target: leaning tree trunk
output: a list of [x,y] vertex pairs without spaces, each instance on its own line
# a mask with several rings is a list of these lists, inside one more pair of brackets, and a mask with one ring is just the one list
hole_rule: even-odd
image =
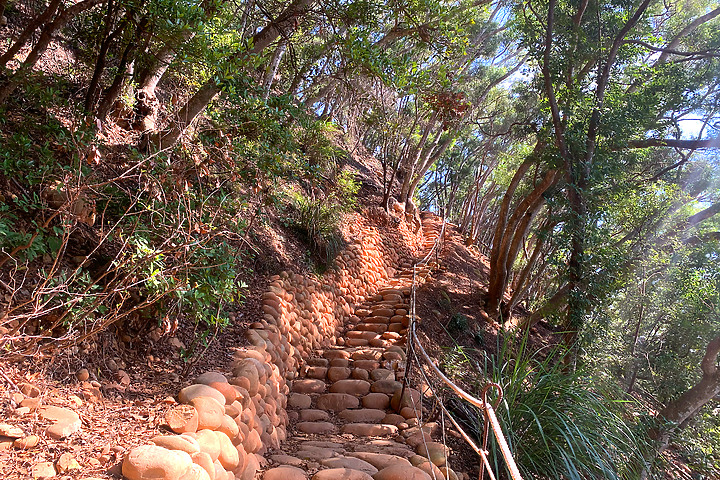
[[[136,96],[137,104],[136,109],[139,115],[136,125],[142,126],[143,130],[154,128],[159,109],[159,103],[155,93],[158,84],[175,58],[181,46],[191,40],[196,34],[197,23],[193,23],[175,37],[171,41],[164,43],[147,67],[140,72]],[[219,3],[208,0],[202,0],[200,7],[204,13],[204,19],[209,20],[217,10]],[[240,31],[244,31],[244,26]]]
[[273,81],[277,73],[279,66],[288,44],[287,38],[283,38],[276,49],[269,67],[266,72],[262,87],[264,92],[263,100],[267,101],[269,97]]
[[[282,13],[259,32],[253,36],[251,49],[237,52],[228,59],[228,63],[237,63],[252,55],[256,55],[260,53],[274,41],[279,35],[286,35],[297,26],[298,22],[309,10],[315,0],[294,0]],[[222,88],[214,79],[210,79],[186,103],[177,114],[175,121],[171,123],[167,132],[158,136],[154,142],[156,148],[164,148],[174,145],[186,129],[205,108],[220,92]]]
[[[709,342],[700,365],[702,376],[699,382],[688,390],[675,400],[669,403],[659,414],[659,418],[668,422],[669,426],[665,426],[653,432],[652,435],[659,443],[658,449],[654,452],[656,456],[660,455],[667,447],[673,434],[687,425],[689,420],[695,416],[703,407],[720,393],[720,366],[718,366],[718,355],[720,355],[720,334]],[[646,469],[640,478],[647,478],[648,473]]]
[[523,199],[519,202],[510,218],[506,220],[510,201],[508,194],[516,188],[518,183],[513,186],[515,179],[510,183],[513,190],[509,189],[504,198],[493,241],[490,262],[490,275],[486,311],[493,316],[497,316],[507,287],[509,275],[522,239],[527,232],[532,218],[544,203],[543,194],[558,182],[560,178],[560,170],[556,169],[547,171],[541,182]]
[[38,42],[29,54],[21,66],[0,90],[0,104],[4,103],[22,81],[26,73],[31,70],[50,44],[54,33],[64,27],[68,22],[81,13],[107,0],[83,0],[60,12],[52,22],[42,29]]
[[[61,3],[61,0],[52,0],[46,9],[25,28],[15,42],[0,58],[0,68],[5,67],[10,60],[16,55],[32,36],[35,31],[42,26],[54,15]],[[3,3],[3,11],[4,9],[4,1]]]

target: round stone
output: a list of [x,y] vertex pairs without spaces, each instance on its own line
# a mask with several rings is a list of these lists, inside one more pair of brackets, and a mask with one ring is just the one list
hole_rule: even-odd
[[321,380],[317,379],[303,379],[301,380],[297,380],[293,382],[292,390],[296,393],[306,394],[315,393],[321,393],[325,392],[326,386],[325,382]]
[[373,475],[373,480],[432,480],[431,476],[426,473],[417,467],[400,465],[392,465],[385,468]]
[[298,430],[304,433],[322,435],[334,432],[336,428],[335,425],[329,422],[321,422],[299,422],[297,425]]
[[320,396],[317,400],[317,407],[320,409],[338,412],[350,408],[357,408],[360,402],[359,402],[358,398],[352,395],[341,393],[329,393]]
[[436,442],[423,442],[418,445],[416,449],[418,454],[429,459],[434,464],[438,466],[443,466],[446,462],[448,453],[447,449],[442,443]]
[[294,466],[284,465],[267,470],[262,478],[265,480],[306,480],[307,476],[303,470]]
[[402,383],[397,381],[393,379],[382,379],[374,382],[371,386],[371,390],[372,392],[388,394],[389,395],[393,395],[397,390],[402,388]]
[[328,421],[330,417],[327,411],[314,409],[307,409],[299,411],[299,417],[300,421],[306,422],[323,421]]
[[309,408],[312,402],[312,398],[308,395],[303,394],[299,393],[291,393],[288,399],[288,406],[294,408],[306,409]]
[[390,425],[359,423],[350,423],[342,426],[342,433],[360,436],[385,436],[394,435],[398,433],[397,427]]
[[363,471],[346,468],[330,468],[332,469],[319,470],[312,478],[312,480],[371,480],[372,478],[370,475]]
[[171,430],[176,433],[195,432],[198,428],[198,417],[197,410],[191,405],[180,404],[173,407],[165,413],[165,420]]
[[370,390],[370,383],[364,380],[347,379],[345,380],[340,380],[332,384],[330,388],[330,393],[341,393],[359,396],[366,395]]
[[213,383],[223,383],[227,384],[228,382],[227,378],[222,373],[216,372],[205,372],[197,377],[195,380],[195,384],[201,384],[210,385]]
[[298,466],[302,465],[303,461],[299,458],[287,455],[281,454],[271,455],[270,458],[276,463],[283,465]]
[[386,414],[385,410],[373,409],[358,409],[356,410],[345,410],[339,413],[339,418],[347,422],[354,423],[380,423],[385,418]]
[[152,438],[151,440],[155,445],[172,450],[178,450],[183,451],[191,455],[200,452],[200,446],[195,438],[185,435],[162,435]]
[[51,406],[43,406],[38,409],[38,413],[43,419],[55,422],[54,424],[47,428],[46,432],[51,438],[60,439],[67,437],[80,430],[82,424],[79,416],[73,411],[66,408]]
[[191,400],[197,397],[210,397],[217,401],[219,404],[224,405],[226,400],[224,395],[216,389],[204,384],[194,384],[182,389],[178,395],[179,403],[188,404],[192,401]]
[[362,403],[363,407],[370,409],[387,409],[390,404],[390,399],[388,395],[381,393],[370,393],[362,397]]
[[224,400],[222,404],[213,398],[204,396],[201,396],[190,399],[190,403],[196,410],[198,414],[198,429],[209,429],[214,430],[218,428],[222,425],[225,414]]
[[184,475],[190,469],[193,464],[192,460],[189,454],[183,451],[171,450],[154,445],[143,445],[132,449],[124,459],[122,466],[122,474],[130,480],[143,480],[152,479],[173,480],[178,479]]
[[333,366],[328,369],[327,376],[328,380],[332,382],[336,382],[340,380],[348,379],[350,377],[351,371],[348,367],[341,367]]

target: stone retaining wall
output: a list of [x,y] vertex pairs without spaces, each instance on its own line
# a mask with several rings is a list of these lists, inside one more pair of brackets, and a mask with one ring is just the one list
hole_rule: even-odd
[[131,480],[148,479],[179,480],[252,480],[264,459],[260,456],[269,448],[277,448],[286,437],[288,382],[296,377],[304,359],[317,350],[345,343],[343,326],[357,304],[375,293],[398,269],[411,265],[422,244],[422,228],[413,233],[405,222],[388,216],[380,209],[369,210],[364,217],[355,216],[342,230],[349,243],[336,259],[336,268],[320,278],[285,272],[273,277],[263,297],[263,318],[250,326],[246,333],[249,345],[235,349],[231,373],[227,375],[214,372],[205,373],[178,394],[179,404],[167,413],[166,422],[177,435],[164,435],[153,438],[150,444],[133,448],[123,460],[123,474]]

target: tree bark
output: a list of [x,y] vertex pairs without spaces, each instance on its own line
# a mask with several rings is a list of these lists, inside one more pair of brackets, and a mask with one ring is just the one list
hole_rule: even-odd
[[0,68],[5,67],[10,60],[14,57],[32,36],[35,31],[36,30],[41,27],[54,15],[61,3],[61,0],[52,0],[42,14],[33,20],[21,33],[15,42],[0,58]]
[[549,170],[543,178],[527,196],[519,202],[511,216],[507,219],[509,207],[512,199],[512,195],[519,184],[521,178],[533,162],[529,162],[530,156],[517,171],[505,196],[498,216],[491,253],[490,264],[490,273],[487,302],[485,306],[489,315],[496,316],[500,313],[499,309],[506,289],[510,271],[514,262],[521,241],[526,233],[532,219],[544,202],[543,194],[558,182],[561,176],[559,169]]
[[[718,365],[718,356],[720,352],[720,334],[709,342],[700,365],[702,376],[699,382],[669,404],[659,413],[658,418],[664,420],[667,424],[651,432],[651,436],[658,442],[658,447],[654,453],[655,457],[659,456],[668,446],[671,438],[676,431],[685,427],[693,417],[697,415],[703,407],[720,393],[720,369]],[[649,476],[647,467],[642,473],[640,478],[645,479]]]
[[86,112],[90,112],[93,108],[96,100],[97,92],[102,74],[105,68],[107,54],[113,41],[122,33],[127,24],[127,16],[115,31],[111,31],[114,20],[114,0],[108,0],[107,9],[104,22],[105,22],[102,41],[95,63],[93,74],[85,99],[85,108]]
[[[228,67],[253,55],[259,54],[275,40],[279,35],[286,35],[295,28],[301,18],[308,12],[315,0],[294,0],[282,13],[259,32],[253,36],[252,48],[248,50],[238,51],[228,59]],[[175,121],[171,123],[167,132],[158,135],[154,142],[156,148],[160,149],[174,145],[190,124],[220,92],[223,87],[213,78],[200,88],[186,103],[177,114]]]
[[27,71],[31,70],[40,57],[45,51],[51,42],[53,34],[58,30],[62,28],[73,18],[83,12],[107,0],[83,0],[62,11],[58,14],[54,20],[43,29],[38,42],[21,66],[0,90],[0,104],[4,103],[21,82]]
[[267,101],[269,97],[273,81],[279,67],[280,63],[288,45],[287,39],[282,39],[275,51],[273,58],[263,80],[263,89],[264,93],[263,100]]

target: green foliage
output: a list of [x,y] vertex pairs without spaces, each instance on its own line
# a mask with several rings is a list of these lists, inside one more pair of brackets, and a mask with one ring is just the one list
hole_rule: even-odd
[[451,316],[446,328],[449,332],[454,333],[459,333],[465,331],[468,327],[468,317],[460,313],[456,313]]
[[291,207],[290,220],[292,224],[304,237],[308,243],[312,252],[319,261],[321,270],[329,267],[335,257],[345,244],[339,232],[339,227],[342,220],[342,215],[349,212],[354,208],[359,185],[349,171],[343,171],[337,179],[337,182],[333,189],[328,192],[315,192],[310,196],[299,190],[290,191]]
[[[508,340],[498,347],[499,354],[486,358],[484,369],[489,380],[502,385],[504,394],[502,402],[496,410],[510,447],[514,454],[522,473],[528,478],[607,479],[635,479],[643,463],[642,454],[646,449],[644,432],[635,433],[635,426],[623,416],[624,406],[619,393],[582,371],[567,372],[560,359],[560,352],[554,352],[543,358],[540,354],[530,352],[525,339],[514,347]],[[502,458],[495,444],[495,459]]]

